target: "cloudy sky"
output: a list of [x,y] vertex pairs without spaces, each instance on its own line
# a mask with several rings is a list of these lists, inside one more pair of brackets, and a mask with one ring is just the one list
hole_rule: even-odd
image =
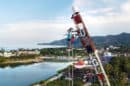
[[8,46],[8,45],[12,46],[21,45],[26,45],[35,44],[39,42],[49,42],[55,40],[61,39],[61,38],[65,37],[64,35],[69,27],[74,27],[73,21],[70,18],[72,14],[72,6],[77,6],[80,11],[91,35],[93,36],[98,35],[118,34],[122,32],[129,32],[130,34],[130,0],[0,0],[0,46]]

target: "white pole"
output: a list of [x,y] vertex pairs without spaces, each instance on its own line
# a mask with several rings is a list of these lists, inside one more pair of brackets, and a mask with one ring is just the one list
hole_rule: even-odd
[[[97,69],[95,64],[92,62],[92,57],[93,59],[92,55],[89,54],[89,56],[91,60],[93,66],[96,73],[97,75],[99,73]],[[100,86],[103,86],[103,82],[99,79],[98,80],[100,84]]]
[[[73,86],[74,83],[73,78],[74,80],[74,75],[73,71],[74,73],[73,68],[73,64],[72,67],[72,86]],[[74,56],[74,52],[72,47],[72,64],[73,62]]]
[[94,53],[99,63],[99,65],[104,76],[106,80],[107,85],[110,86],[111,86],[108,78],[102,64],[98,54],[98,51],[96,49]]

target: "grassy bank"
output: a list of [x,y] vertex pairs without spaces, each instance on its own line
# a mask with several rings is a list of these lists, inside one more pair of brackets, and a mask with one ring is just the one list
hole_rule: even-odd
[[[69,66],[61,70],[57,71],[57,75],[53,76],[48,79],[37,82],[31,85],[32,86],[70,86],[68,85],[72,84],[72,79],[66,79],[65,77],[67,76],[68,78],[68,72],[73,70],[71,69],[72,67],[73,66]],[[75,77],[73,80],[74,84],[73,82],[74,85],[72,86],[84,86],[85,83],[82,81],[82,78]],[[56,79],[54,77],[57,76],[57,78],[59,74],[64,74],[62,76]],[[53,78],[55,79],[53,81],[52,77]]]
[[44,61],[49,62],[71,62],[73,60],[63,60],[57,59],[53,58],[55,59],[44,59]]
[[[130,78],[130,57],[113,57],[110,62],[105,65],[104,66],[104,67],[106,71],[107,75],[109,78],[111,85],[112,86],[130,86],[130,80],[129,82]],[[73,86],[83,86],[84,82],[83,84],[83,78],[84,74],[88,73],[87,72],[87,70],[89,74],[89,72],[95,74],[93,77],[92,82],[92,84],[91,82],[92,86],[100,86],[96,75],[94,72],[95,71],[90,70],[88,71],[88,69],[75,69],[73,68],[74,82],[75,85]],[[58,73],[63,73],[63,76],[46,84],[46,85],[47,86],[70,86],[68,85],[69,81],[67,78],[69,78],[69,74],[72,72],[68,72],[73,70],[71,69],[72,67],[70,67],[72,66],[68,67],[62,70],[58,71]],[[37,84],[40,86],[45,86],[45,85],[44,85],[46,81],[43,80],[43,81],[38,82]],[[71,78],[71,77],[70,75],[70,80]]]
[[13,67],[21,65],[26,65],[34,63],[44,61],[36,55],[28,55],[26,56],[17,56],[8,58],[2,57],[0,57],[0,67],[4,67],[8,66]]
[[[38,83],[31,85],[34,86],[38,85],[41,86],[69,86],[69,84],[72,84],[72,81],[66,80],[62,78],[59,78],[59,79],[52,81],[46,84],[45,85],[46,81],[45,79],[45,81],[41,81]],[[84,84],[81,80],[77,79],[75,79],[73,80],[74,84],[73,86],[83,86]]]

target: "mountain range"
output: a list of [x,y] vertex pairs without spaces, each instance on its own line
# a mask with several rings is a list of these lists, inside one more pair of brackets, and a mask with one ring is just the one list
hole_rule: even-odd
[[[100,36],[93,36],[92,38],[97,48],[98,47],[106,47],[111,45],[116,46],[125,46],[130,47],[130,33],[119,33],[121,34],[114,35]],[[38,45],[67,45],[67,42],[65,38],[64,39],[58,40],[53,41],[49,43],[38,43]],[[74,43],[74,46],[77,47],[81,47],[80,39],[78,38],[77,38]]]

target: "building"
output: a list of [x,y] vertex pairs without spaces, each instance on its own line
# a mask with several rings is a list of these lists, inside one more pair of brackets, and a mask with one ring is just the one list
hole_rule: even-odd
[[113,56],[113,54],[111,52],[107,51],[105,51],[103,55],[103,60],[107,62],[109,62]]
[[22,55],[36,55],[40,54],[40,51],[36,50],[23,50],[21,51],[17,51],[17,56]]
[[3,57],[7,57],[16,56],[16,54],[14,54],[11,52],[4,52],[3,55]]

